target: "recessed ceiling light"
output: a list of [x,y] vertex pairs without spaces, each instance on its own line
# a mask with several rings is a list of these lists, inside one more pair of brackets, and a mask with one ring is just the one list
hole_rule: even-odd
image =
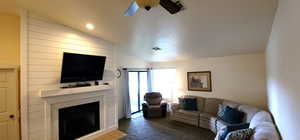
[[90,30],[93,30],[94,29],[94,25],[89,23],[88,24],[87,23],[85,27]]

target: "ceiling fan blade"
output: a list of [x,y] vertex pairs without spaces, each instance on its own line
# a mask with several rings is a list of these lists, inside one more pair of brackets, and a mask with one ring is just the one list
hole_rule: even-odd
[[176,14],[177,13],[183,9],[183,5],[179,2],[174,2],[171,0],[160,0],[160,5],[170,13],[172,14]]
[[130,6],[127,10],[124,15],[127,16],[134,16],[137,11],[139,8],[138,3],[137,5],[136,1],[133,1]]

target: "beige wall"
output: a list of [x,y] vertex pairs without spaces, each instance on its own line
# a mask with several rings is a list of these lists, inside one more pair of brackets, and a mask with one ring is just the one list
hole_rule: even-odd
[[[148,65],[149,64],[145,61],[135,56],[133,56],[123,52],[121,49],[117,49],[121,47],[115,47],[115,55],[114,53],[115,59],[115,64],[116,68],[121,68],[119,67],[126,68],[146,68]],[[123,117],[124,117],[124,113],[123,98],[124,91],[123,87],[125,86],[121,81],[121,79],[117,79],[116,82],[116,93],[118,97],[118,115],[119,119]]]
[[299,38],[300,34],[300,0],[279,0],[279,6],[276,15],[269,43],[267,50],[267,70],[268,92],[269,106],[270,110],[274,116],[275,121],[279,129],[284,140],[298,140],[300,137],[299,129],[300,131],[300,113],[299,109],[300,105],[300,67],[299,63],[300,57],[300,46],[299,48],[300,40]]
[[16,15],[13,15],[4,13],[0,13],[0,63],[12,65],[19,65],[20,45],[20,17]]
[[[248,55],[242,55],[221,57],[209,58],[198,59],[189,61],[176,62],[154,63],[150,64],[154,68],[166,68],[175,67],[177,70],[177,84],[177,88],[176,92],[177,96],[184,94],[188,94],[207,97],[214,97],[227,99],[242,103],[251,105],[265,109],[267,108],[266,100],[266,95],[265,68],[265,54],[250,54]],[[187,91],[187,73],[192,71],[212,71],[212,80],[213,92],[207,92]]]

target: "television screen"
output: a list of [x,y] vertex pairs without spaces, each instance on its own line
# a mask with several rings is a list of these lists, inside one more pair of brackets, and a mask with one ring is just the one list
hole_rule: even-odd
[[63,55],[62,71],[61,76],[61,83],[77,82],[92,81],[101,80],[103,79],[103,75],[105,64],[106,57],[104,56],[83,55],[82,54],[66,53],[66,51]]

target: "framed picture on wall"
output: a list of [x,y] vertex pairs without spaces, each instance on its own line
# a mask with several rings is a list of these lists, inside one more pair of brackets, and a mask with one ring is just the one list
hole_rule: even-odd
[[212,91],[212,87],[211,72],[209,71],[200,71],[196,72],[188,72],[187,74],[188,86],[188,90],[191,91],[203,91],[210,92]]

